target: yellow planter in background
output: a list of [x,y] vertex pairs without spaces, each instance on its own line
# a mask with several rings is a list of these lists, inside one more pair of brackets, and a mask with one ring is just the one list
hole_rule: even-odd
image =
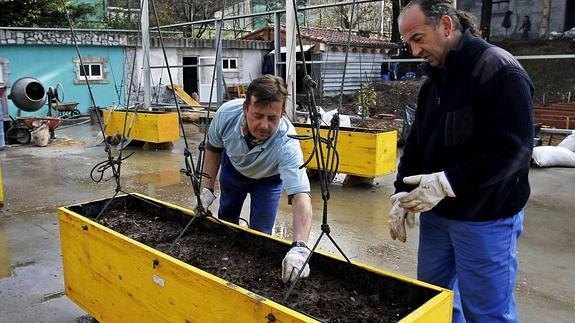
[[[100,322],[302,322],[318,322],[312,318],[199,269],[150,247],[129,238],[91,220],[108,200],[102,200],[59,208],[59,222],[66,295]],[[399,290],[405,294],[397,297],[425,297],[422,305],[403,318],[397,318],[403,322],[451,322],[453,292],[419,281],[354,262],[354,273],[363,275],[365,282],[373,286],[380,284]],[[138,194],[133,194],[139,197],[119,196],[109,204],[112,209],[138,208],[153,212],[143,199],[162,206],[184,218],[194,215],[192,211]],[[289,242],[229,223],[239,234],[260,246],[289,249]],[[317,266],[336,268],[349,265],[339,258],[320,250],[314,257]]]
[[[113,111],[107,110],[103,110],[103,120],[105,124],[105,136],[112,136],[124,133],[124,124],[126,124],[125,133],[128,138],[141,141],[155,143],[172,142],[179,139],[179,131],[178,114],[175,112],[157,112],[153,111],[137,112],[128,112],[127,119],[125,110],[117,110]],[[131,123],[133,122],[131,131],[129,131]]]
[[[338,133],[337,146],[337,151],[339,155],[339,164],[338,173],[341,173],[363,177],[376,177],[381,176],[395,172],[396,168],[397,142],[397,132],[393,131],[373,130],[369,129],[341,127]],[[301,140],[300,145],[304,155],[304,160],[308,159],[313,150],[313,140]],[[310,125],[295,123],[296,132],[300,135],[310,135],[312,134]],[[306,167],[309,169],[317,169],[315,155],[314,158]],[[320,133],[322,137],[326,137],[329,130],[322,127]]]

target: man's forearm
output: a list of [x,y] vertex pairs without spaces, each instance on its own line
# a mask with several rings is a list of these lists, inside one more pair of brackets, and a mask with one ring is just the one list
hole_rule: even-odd
[[217,152],[208,150],[206,150],[205,154],[205,158],[203,168],[203,172],[207,174],[210,178],[205,178],[202,186],[213,190],[215,185],[215,181],[220,167],[221,152]]
[[293,240],[296,241],[296,240],[303,241],[307,243],[309,238],[311,227],[312,211],[311,200],[310,196],[306,193],[298,193],[293,196],[292,201],[293,223]]

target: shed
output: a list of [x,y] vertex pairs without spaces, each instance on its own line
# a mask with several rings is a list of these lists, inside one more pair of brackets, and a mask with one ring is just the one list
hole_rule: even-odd
[[[216,54],[216,41],[212,39],[184,38],[168,38],[164,36],[164,45],[172,76],[173,82],[180,86],[190,95],[195,92],[199,95],[200,102],[205,103],[209,101],[213,72],[213,66]],[[265,54],[269,52],[273,47],[271,43],[263,41],[231,40],[222,40],[223,78],[227,87],[247,85],[255,78],[261,75],[261,63]],[[170,83],[159,37],[151,37],[150,42],[150,52],[149,57],[151,69],[152,103],[161,102],[173,102],[172,94],[166,91],[166,86]],[[131,92],[133,102],[141,100],[143,94],[139,84],[141,67],[143,62],[143,52],[140,39],[134,37],[129,39],[126,49],[126,60],[125,79],[129,80],[134,60],[134,53],[136,54],[134,80]],[[217,86],[212,94],[212,102],[217,101]],[[138,93],[139,100],[133,98]]]
[[[308,45],[303,50],[307,49],[305,58],[308,72],[318,83],[318,94],[325,96],[339,95],[345,64],[345,59],[348,31],[325,28],[311,27],[300,27],[302,43]],[[384,59],[388,58],[388,51],[397,47],[397,45],[381,39],[371,38],[352,33],[351,37],[343,92],[347,94],[353,93],[359,89],[362,83],[380,79],[381,66]],[[259,40],[273,43],[274,37],[274,28],[272,24],[241,37],[245,40]],[[281,25],[281,45],[285,47],[286,27]],[[298,67],[298,81],[301,77],[302,70]],[[285,54],[282,54],[282,61],[285,61]],[[283,71],[280,75],[285,75]],[[283,70],[285,71],[285,64]]]

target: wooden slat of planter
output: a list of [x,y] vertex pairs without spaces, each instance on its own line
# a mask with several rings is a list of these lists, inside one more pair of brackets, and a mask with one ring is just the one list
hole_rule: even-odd
[[534,111],[534,115],[537,116],[551,116],[570,117],[575,117],[575,111],[567,111],[547,110],[543,110],[537,109],[535,110]]
[[556,103],[551,105],[552,108],[556,108],[560,109],[571,110],[575,111],[575,104],[571,103]]
[[550,116],[535,116],[534,121],[536,123],[540,123],[545,126],[550,127],[564,129],[575,129],[575,117]]

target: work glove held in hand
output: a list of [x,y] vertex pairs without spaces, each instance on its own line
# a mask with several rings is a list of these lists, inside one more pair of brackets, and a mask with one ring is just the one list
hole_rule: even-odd
[[[297,278],[298,272],[302,267],[304,263],[308,257],[311,251],[306,247],[300,247],[296,246],[291,248],[286,255],[283,260],[282,265],[282,281],[285,283],[292,282]],[[305,278],[309,276],[310,270],[309,266],[307,263],[305,267],[301,273],[300,278]]]
[[406,235],[405,224],[407,224],[411,229],[414,225],[415,219],[415,213],[407,211],[400,206],[399,199],[404,196],[409,194],[406,192],[401,192],[391,196],[390,199],[392,206],[390,210],[388,224],[391,236],[393,240],[398,240],[406,243]]
[[[201,202],[205,212],[206,212],[216,198],[212,191],[211,190],[207,188],[203,188],[200,197]],[[199,209],[197,203],[193,209],[195,214],[199,216]]]
[[436,172],[438,173],[416,175],[403,178],[403,183],[411,185],[417,185],[417,188],[412,191],[408,194],[399,198],[400,206],[408,211],[417,213],[431,210],[434,207],[447,196],[451,197],[455,197],[455,194],[444,172]]

